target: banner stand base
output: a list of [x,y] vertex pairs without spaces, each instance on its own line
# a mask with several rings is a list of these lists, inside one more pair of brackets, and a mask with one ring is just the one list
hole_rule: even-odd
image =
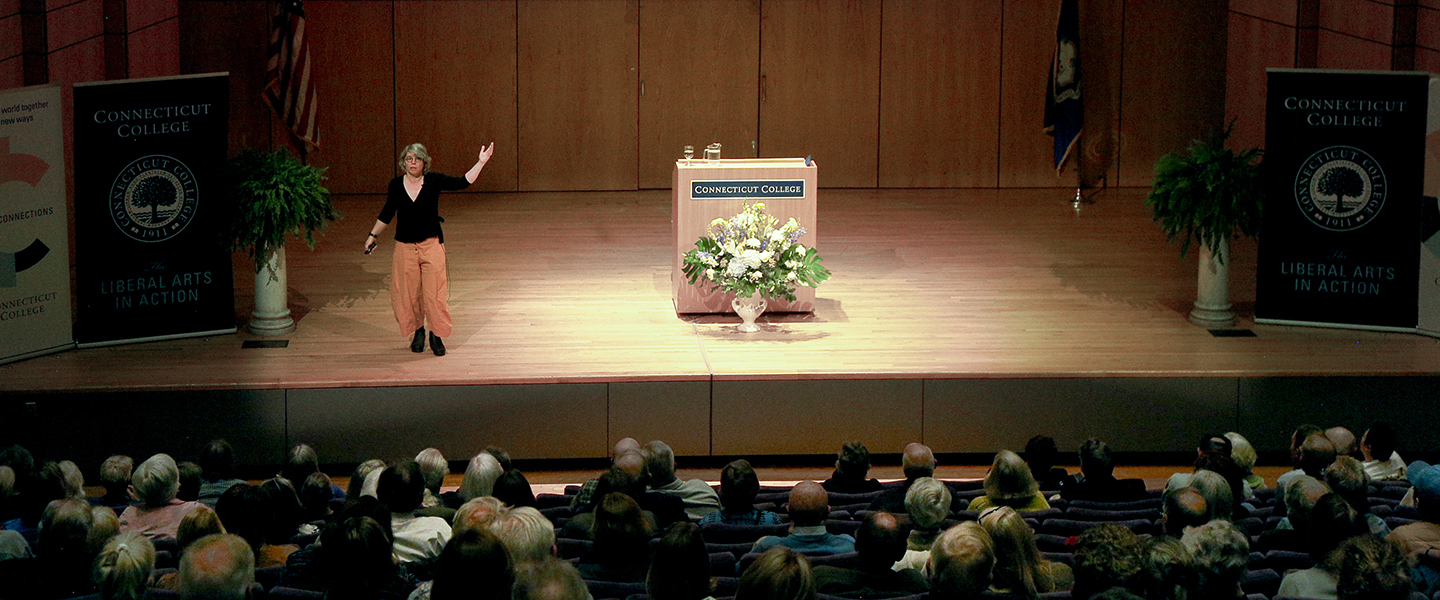
[[16,362],[28,359],[75,349],[77,346],[73,341],[59,346],[30,352],[9,357],[0,358],[0,365]]
[[81,349],[96,348],[126,344],[183,339],[220,335],[235,334],[238,329],[233,327],[232,328],[200,332],[194,332],[170,335],[95,342],[79,343],[75,346]]
[[1416,328],[1395,327],[1387,326],[1377,326],[1337,323],[1297,321],[1261,318],[1257,317],[1254,323],[1268,325],[1295,326],[1359,330],[1428,335],[1434,337],[1440,337],[1440,333],[1427,332]]

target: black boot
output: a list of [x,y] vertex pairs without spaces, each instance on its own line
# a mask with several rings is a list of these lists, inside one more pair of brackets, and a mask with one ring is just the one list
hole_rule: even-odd
[[446,355],[446,350],[441,338],[436,336],[432,332],[429,337],[431,347],[434,354],[437,357]]
[[411,348],[412,352],[419,353],[424,352],[425,340],[425,335],[426,333],[424,327],[421,327],[416,330],[414,334],[410,348]]

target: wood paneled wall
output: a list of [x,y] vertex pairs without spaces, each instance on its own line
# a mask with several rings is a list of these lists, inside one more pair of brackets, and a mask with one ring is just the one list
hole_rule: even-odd
[[[1041,131],[1045,85],[1051,60],[1058,0],[480,0],[441,2],[398,0],[309,0],[306,4],[320,100],[322,148],[311,157],[330,170],[332,192],[377,194],[392,172],[395,152],[411,140],[429,143],[438,171],[457,172],[468,168],[480,143],[497,141],[497,156],[474,190],[618,190],[665,187],[682,146],[722,142],[725,157],[813,155],[822,166],[822,187],[1069,187],[1077,176],[1057,177],[1050,161],[1052,140]],[[1227,16],[1225,0],[1082,1],[1081,47],[1087,110],[1081,172],[1087,181],[1110,186],[1147,186],[1154,160],[1223,121]],[[232,149],[285,140],[257,95],[264,73],[265,3],[261,0],[181,1],[182,71],[231,71],[235,98]]]

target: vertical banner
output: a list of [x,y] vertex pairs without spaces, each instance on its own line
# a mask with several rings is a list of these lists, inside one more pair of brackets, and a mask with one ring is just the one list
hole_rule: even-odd
[[1417,325],[1418,244],[1425,146],[1428,74],[1408,72],[1364,72],[1270,69],[1268,75],[1265,181],[1267,200],[1258,257],[1256,321],[1261,323],[1330,326],[1414,332]]
[[71,304],[68,221],[67,217],[60,86],[52,85],[0,91],[0,364],[73,347]]
[[1422,200],[1420,246],[1419,311],[1417,327],[1421,333],[1440,337],[1440,77],[1431,74],[1428,82],[1429,88],[1425,149],[1423,195]]
[[224,183],[228,129],[228,73],[150,79],[76,84],[74,97],[76,249],[78,314],[75,339],[83,346],[89,346],[234,332],[236,328],[231,254],[220,238],[226,216]]

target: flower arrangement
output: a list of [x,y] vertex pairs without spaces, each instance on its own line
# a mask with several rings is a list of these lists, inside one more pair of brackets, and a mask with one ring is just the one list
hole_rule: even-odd
[[829,278],[830,272],[820,264],[821,258],[817,250],[798,243],[807,231],[793,218],[777,229],[778,219],[766,213],[764,203],[745,204],[741,212],[729,220],[718,218],[710,223],[709,234],[696,241],[696,248],[683,255],[683,271],[691,285],[703,278],[711,287],[710,291],[732,292],[738,297],[747,297],[757,292],[767,298],[783,298],[794,302],[796,286],[815,287]]

